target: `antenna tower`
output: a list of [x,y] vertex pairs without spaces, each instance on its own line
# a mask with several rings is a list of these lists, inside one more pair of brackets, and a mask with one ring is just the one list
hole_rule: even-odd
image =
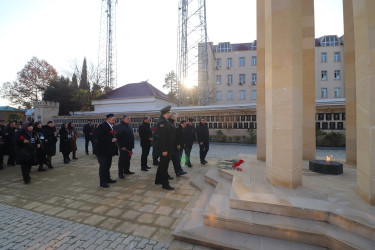
[[186,102],[186,98],[184,94],[183,88],[188,85],[198,85],[199,91],[202,94],[199,101],[200,105],[209,105],[210,98],[209,94],[208,75],[208,61],[207,34],[206,11],[206,0],[179,0],[178,30],[177,75],[177,81],[180,89],[179,104],[183,106]]
[[116,88],[117,82],[117,61],[116,38],[116,12],[117,0],[102,0],[101,7],[100,35],[99,40],[98,68],[98,76],[100,76],[107,90]]

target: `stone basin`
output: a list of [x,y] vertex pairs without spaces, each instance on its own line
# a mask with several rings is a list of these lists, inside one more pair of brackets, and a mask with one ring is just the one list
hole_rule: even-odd
[[338,175],[343,173],[343,164],[335,161],[331,161],[327,162],[326,160],[310,160],[309,163],[309,170],[313,171],[314,172],[325,174]]

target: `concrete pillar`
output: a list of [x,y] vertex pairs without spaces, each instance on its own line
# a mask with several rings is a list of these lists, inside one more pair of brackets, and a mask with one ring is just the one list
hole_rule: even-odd
[[265,0],[265,76],[266,132],[266,166],[267,180],[273,185],[289,188],[296,188],[302,184],[302,148],[303,134],[302,130],[303,122],[303,71],[302,67],[303,63],[302,38],[302,0]]
[[257,116],[257,159],[264,161],[266,160],[266,137],[265,114],[265,46],[264,48],[265,42],[265,0],[257,0],[257,108],[256,112]]
[[303,61],[303,160],[311,160],[316,158],[316,140],[315,115],[316,111],[315,102],[315,39],[314,16],[314,0],[302,0],[302,17]]
[[353,5],[354,29],[355,61],[356,83],[356,116],[357,138],[357,194],[368,203],[375,206],[375,15],[375,0],[354,0]]
[[346,122],[346,164],[356,164],[356,90],[355,85],[356,81],[355,74],[355,58],[354,35],[353,3],[353,0],[343,0],[344,24],[344,54],[345,76],[345,94],[346,102],[345,106]]

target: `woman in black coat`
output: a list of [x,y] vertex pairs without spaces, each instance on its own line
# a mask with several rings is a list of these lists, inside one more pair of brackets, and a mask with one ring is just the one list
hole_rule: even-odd
[[8,166],[14,166],[15,164],[15,144],[14,139],[16,131],[15,124],[15,122],[9,122],[6,129],[5,134],[5,140],[4,149],[6,150],[6,154],[8,154],[9,155],[7,163]]
[[43,127],[44,136],[45,138],[44,143],[44,147],[45,153],[47,157],[47,162],[48,168],[53,168],[52,163],[52,155],[53,157],[56,153],[57,133],[57,131],[53,121],[48,121],[47,125]]
[[21,169],[23,178],[25,184],[29,184],[31,180],[30,176],[31,166],[37,164],[37,160],[36,151],[40,147],[41,143],[37,134],[33,129],[33,124],[30,122],[26,122],[23,127],[23,129],[17,132],[15,136],[16,147],[17,153],[16,159],[17,163],[21,165]]
[[35,122],[33,131],[34,130],[38,136],[40,141],[41,141],[41,146],[37,149],[37,153],[39,166],[38,171],[45,171],[47,170],[43,168],[44,163],[45,164],[47,165],[46,158],[46,156],[44,148],[44,143],[45,139],[43,131],[41,122]]
[[60,151],[63,155],[64,159],[64,163],[66,164],[70,162],[69,154],[72,152],[72,147],[70,137],[71,137],[70,134],[67,123],[63,123],[60,130],[59,129],[60,145]]

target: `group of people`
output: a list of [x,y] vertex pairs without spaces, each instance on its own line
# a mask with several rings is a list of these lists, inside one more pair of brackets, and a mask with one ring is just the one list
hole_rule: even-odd
[[[182,169],[181,162],[183,152],[185,149],[186,160],[185,162],[188,167],[193,167],[190,160],[190,156],[193,144],[198,141],[200,149],[200,161],[204,166],[207,162],[205,158],[209,149],[209,132],[205,118],[201,118],[200,124],[195,128],[193,122],[195,121],[191,118],[187,121],[181,120],[176,127],[177,118],[177,114],[171,111],[171,106],[167,106],[161,110],[161,114],[153,128],[150,124],[150,117],[145,117],[142,123],[139,127],[140,144],[142,148],[141,163],[141,171],[148,171],[151,167],[148,166],[148,157],[151,147],[153,147],[153,165],[158,165],[155,181],[155,185],[162,185],[162,188],[169,190],[175,189],[168,183],[173,177],[168,174],[168,166],[171,159],[177,178],[188,173]],[[115,118],[113,113],[106,115],[106,121],[99,125],[95,131],[97,144],[96,154],[99,162],[99,172],[100,186],[104,188],[108,188],[109,184],[117,182],[110,175],[110,170],[113,156],[119,153],[118,170],[118,175],[120,179],[125,179],[124,175],[130,175],[135,173],[130,170],[130,162],[134,146],[134,136],[130,116],[124,115],[120,124],[115,125]],[[85,146],[88,155],[88,141]],[[86,132],[91,130],[87,127]]]
[[56,153],[56,143],[60,137],[60,152],[62,152],[64,159],[64,163],[68,164],[70,160],[70,153],[73,152],[73,159],[77,160],[76,153],[77,149],[76,140],[79,136],[72,122],[63,124],[58,132],[53,121],[48,121],[46,125],[43,126],[41,122],[35,122],[28,121],[17,127],[15,121],[10,121],[5,125],[5,121],[1,119],[0,124],[0,170],[4,170],[4,155],[8,155],[7,166],[21,165],[21,170],[23,178],[25,184],[29,184],[31,180],[30,176],[31,166],[38,165],[38,171],[46,171],[44,164],[49,168],[54,168],[52,164],[52,158]]

